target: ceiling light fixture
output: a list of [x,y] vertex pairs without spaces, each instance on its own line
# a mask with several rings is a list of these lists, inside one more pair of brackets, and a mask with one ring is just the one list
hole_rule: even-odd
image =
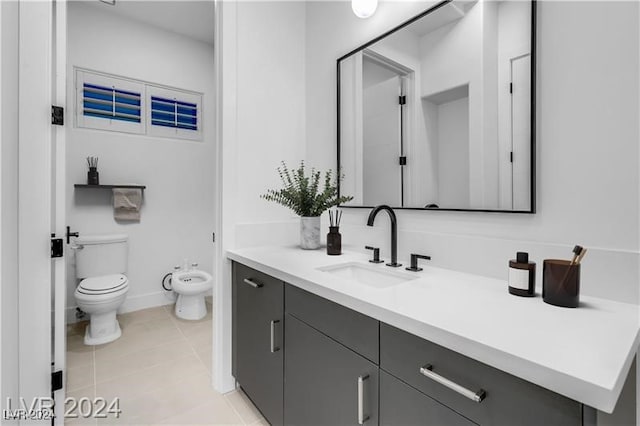
[[367,18],[371,16],[375,13],[378,4],[378,0],[352,0],[351,3],[352,9],[355,15],[360,18]]

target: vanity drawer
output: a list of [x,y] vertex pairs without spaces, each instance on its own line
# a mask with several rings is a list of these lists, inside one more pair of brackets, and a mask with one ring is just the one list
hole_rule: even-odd
[[[457,412],[479,424],[492,425],[552,425],[565,426],[582,424],[582,405],[579,403],[433,343],[385,324],[380,323],[380,368],[384,370]],[[449,388],[432,378],[425,376],[420,370],[430,364],[432,370],[423,372],[427,374],[433,373],[470,391],[469,397]],[[479,390],[484,390],[484,397],[479,403],[469,398]]]
[[380,405],[379,422],[380,426],[413,426],[417,425],[450,426],[474,426],[474,423],[442,404],[404,383],[393,376],[381,370],[380,374]]
[[285,288],[285,311],[368,359],[377,365],[379,361],[379,322],[369,317],[291,285],[287,284]]

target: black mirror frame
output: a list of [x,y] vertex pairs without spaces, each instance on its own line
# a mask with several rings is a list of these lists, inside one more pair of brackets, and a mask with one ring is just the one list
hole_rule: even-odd
[[[531,161],[530,210],[508,210],[486,209],[440,208],[404,207],[391,206],[395,209],[429,211],[453,211],[476,212],[505,213],[530,214],[536,213],[536,118],[536,66],[537,60],[536,46],[537,0],[531,0],[531,149]],[[337,166],[336,170],[340,171],[337,178],[337,193],[340,197],[340,175],[342,171],[340,167],[340,82],[340,65],[341,61],[377,42],[440,8],[454,0],[444,0],[386,32],[338,58],[336,62],[337,80],[337,125],[336,129],[337,141]],[[375,206],[358,206],[340,205],[341,208],[361,208],[370,209]]]

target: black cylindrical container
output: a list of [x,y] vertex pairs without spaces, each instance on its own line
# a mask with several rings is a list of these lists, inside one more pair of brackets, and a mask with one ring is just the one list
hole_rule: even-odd
[[580,264],[574,263],[573,265],[569,260],[546,259],[543,264],[543,300],[547,303],[557,306],[573,308],[579,307],[580,279]]
[[528,253],[524,252],[518,252],[516,260],[509,260],[509,293],[515,295],[527,297],[531,297],[535,296],[535,263],[528,260]]
[[99,174],[96,167],[90,167],[88,172],[87,179],[87,184],[90,185],[99,185]]
[[329,226],[329,232],[327,235],[327,255],[341,255],[341,235],[339,232],[339,227],[335,226]]

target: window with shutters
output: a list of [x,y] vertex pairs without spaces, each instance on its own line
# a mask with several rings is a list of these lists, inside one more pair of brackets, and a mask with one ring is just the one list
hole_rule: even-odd
[[77,94],[76,111],[76,123],[78,127],[131,133],[144,134],[146,126],[145,119],[145,87],[143,83],[81,70],[77,70],[76,77],[76,90]]
[[76,126],[84,128],[123,132],[154,136],[193,140],[202,140],[202,94],[141,81],[113,76],[88,70],[76,69]]
[[195,140],[202,140],[202,122],[201,118],[202,100],[202,95],[198,93],[147,85],[148,109],[148,135]]

